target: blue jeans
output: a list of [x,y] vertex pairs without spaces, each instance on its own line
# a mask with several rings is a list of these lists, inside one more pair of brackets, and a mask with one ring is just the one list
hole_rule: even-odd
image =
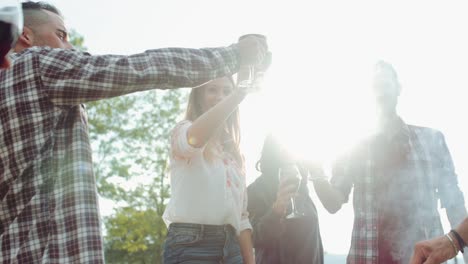
[[169,228],[166,240],[164,244],[163,261],[164,264],[177,264],[181,263],[188,264],[217,264],[221,263],[226,264],[242,264],[243,262],[240,250],[239,242],[234,228],[229,225],[207,225],[183,223],[172,223]]

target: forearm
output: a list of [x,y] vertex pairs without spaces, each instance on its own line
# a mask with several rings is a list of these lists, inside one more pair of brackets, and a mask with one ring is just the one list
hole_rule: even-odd
[[242,91],[234,90],[234,92],[225,99],[200,116],[199,118],[194,121],[188,130],[188,139],[191,145],[195,147],[200,147],[206,144],[208,140],[212,137],[215,132],[225,121],[230,115],[238,106],[240,102],[244,99],[245,95]]
[[242,256],[245,264],[253,264],[255,263],[255,259],[253,250],[252,237],[251,231],[250,229],[246,229],[240,232],[239,241]]
[[39,56],[41,79],[44,85],[44,90],[53,102],[57,104],[75,104],[117,96],[134,92],[153,89],[167,89],[185,87],[194,87],[214,79],[235,73],[239,67],[239,56],[237,47],[235,45],[225,48],[199,49],[167,48],[147,51],[143,53],[127,56],[115,55],[93,56],[87,53],[75,51],[57,50],[42,50]]
[[446,214],[452,228],[454,229],[459,226],[466,220],[467,214],[464,204],[459,204],[461,205],[457,205],[451,206],[446,208]]
[[338,190],[332,186],[328,180],[320,179],[314,181],[314,188],[321,202],[326,209],[331,213],[336,213],[340,209],[342,205],[345,201],[343,194]]

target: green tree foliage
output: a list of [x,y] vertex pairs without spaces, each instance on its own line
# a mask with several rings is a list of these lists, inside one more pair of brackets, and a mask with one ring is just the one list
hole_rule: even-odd
[[[179,90],[159,91],[142,92],[95,102],[87,104],[90,135],[93,149],[94,168],[99,192],[101,196],[114,202],[113,214],[104,218],[105,232],[105,251],[107,263],[160,263],[163,243],[166,235],[166,226],[162,220],[162,216],[169,197],[169,191],[167,174],[169,143],[170,132],[181,115],[181,104],[186,98],[184,91]],[[74,32],[69,40],[78,48],[83,47],[83,38]]]
[[115,202],[119,205],[114,209],[114,215],[105,218],[106,240],[106,258],[110,264],[123,260],[129,263],[157,263],[161,258],[161,247],[166,234],[166,227],[161,219],[169,194],[166,174],[168,153],[169,135],[180,113],[181,91],[149,91],[97,102],[90,104],[88,108],[91,140],[93,144],[96,176],[100,195]]
[[76,30],[72,29],[69,33],[69,41],[74,47],[74,48],[79,50],[86,51],[87,49],[84,45],[84,37],[77,32]]

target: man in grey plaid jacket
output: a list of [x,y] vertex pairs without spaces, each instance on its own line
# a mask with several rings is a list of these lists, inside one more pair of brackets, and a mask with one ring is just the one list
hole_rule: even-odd
[[467,215],[463,194],[458,184],[458,178],[443,133],[435,129],[407,124],[397,113],[397,105],[401,87],[397,74],[392,65],[383,61],[376,63],[372,86],[374,98],[376,102],[378,118],[378,128],[376,132],[364,140],[334,164],[330,182],[320,177],[314,181],[314,186],[320,199],[327,210],[333,213],[339,210],[353,191],[354,222],[350,249],[347,260],[348,264],[405,264],[409,262],[414,244],[419,241],[443,234],[443,230],[438,209],[438,202],[445,210],[450,224],[455,228]]
[[96,188],[88,133],[86,112],[83,103],[150,89],[171,89],[181,87],[195,87],[210,80],[235,73],[241,65],[255,64],[261,60],[267,48],[265,40],[250,36],[228,47],[200,49],[168,48],[148,51],[130,56],[107,55],[103,56],[93,56],[87,53],[73,50],[67,38],[67,31],[57,8],[45,3],[27,2],[23,4],[24,28],[11,57],[11,68],[0,71],[0,260],[6,263],[103,263],[102,241]]

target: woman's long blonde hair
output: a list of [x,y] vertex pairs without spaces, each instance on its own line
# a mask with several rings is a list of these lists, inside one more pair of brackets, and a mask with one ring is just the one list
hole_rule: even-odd
[[[241,167],[243,166],[243,159],[240,152],[240,120],[238,108],[231,114],[225,122],[224,127],[221,127],[220,135],[214,136],[207,144],[204,151],[205,158],[208,160],[212,160],[216,152],[215,149],[216,145],[213,139],[217,138],[223,146],[225,151],[231,154]],[[202,107],[202,101],[207,85],[205,84],[198,88],[192,89],[190,94],[185,118],[192,122],[194,121],[204,113]],[[236,86],[232,76],[227,76],[232,85],[232,90],[234,90]]]

